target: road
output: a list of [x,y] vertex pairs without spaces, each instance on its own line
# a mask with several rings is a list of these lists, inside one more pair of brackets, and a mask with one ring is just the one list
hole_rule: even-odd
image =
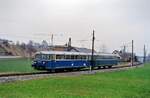
[[0,59],[4,59],[13,58],[21,58],[21,56],[0,56]]

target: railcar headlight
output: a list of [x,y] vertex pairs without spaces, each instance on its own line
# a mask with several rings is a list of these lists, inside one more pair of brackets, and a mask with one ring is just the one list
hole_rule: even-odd
[[45,64],[45,62],[42,63]]

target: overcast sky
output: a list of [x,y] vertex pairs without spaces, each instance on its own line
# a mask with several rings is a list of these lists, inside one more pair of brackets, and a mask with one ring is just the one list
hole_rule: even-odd
[[[50,38],[51,34],[54,34],[54,44],[65,44],[70,36],[72,40],[74,46],[81,46],[89,48],[91,47],[90,41],[91,39],[92,31],[94,28],[96,35],[96,44],[95,46],[97,50],[104,45],[106,46],[108,51],[110,52],[115,49],[119,49],[123,44],[130,43],[132,39],[135,41],[135,50],[138,54],[142,54],[144,42],[150,50],[148,46],[150,42],[150,27],[149,29],[150,23],[150,0],[0,0],[0,38],[4,38],[9,39],[15,41],[20,40],[18,41],[26,42],[31,39],[37,42],[41,42],[43,40],[47,40],[50,44]],[[89,40],[80,42],[82,41],[79,40]],[[132,50],[129,47],[128,50]]]

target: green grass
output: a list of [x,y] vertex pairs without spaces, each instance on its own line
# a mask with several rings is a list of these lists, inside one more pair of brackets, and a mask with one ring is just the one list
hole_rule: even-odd
[[150,64],[148,64],[141,68],[138,68],[132,69],[125,71],[113,72],[99,73],[92,75],[71,76],[67,76],[63,77],[62,76],[52,77],[41,79],[24,81],[20,81],[12,83],[10,83],[0,84],[0,98],[150,98]]
[[23,58],[20,58],[16,59],[0,59],[0,73],[13,72],[31,72],[35,71],[31,66],[31,62],[33,61]]

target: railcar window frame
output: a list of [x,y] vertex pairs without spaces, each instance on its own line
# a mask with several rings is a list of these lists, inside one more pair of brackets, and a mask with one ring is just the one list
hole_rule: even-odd
[[65,55],[56,54],[56,60],[64,60],[65,59]]
[[54,55],[52,54],[47,54],[49,55],[49,59],[47,60],[54,60]]
[[71,56],[69,55],[65,55],[65,60],[70,60]]

